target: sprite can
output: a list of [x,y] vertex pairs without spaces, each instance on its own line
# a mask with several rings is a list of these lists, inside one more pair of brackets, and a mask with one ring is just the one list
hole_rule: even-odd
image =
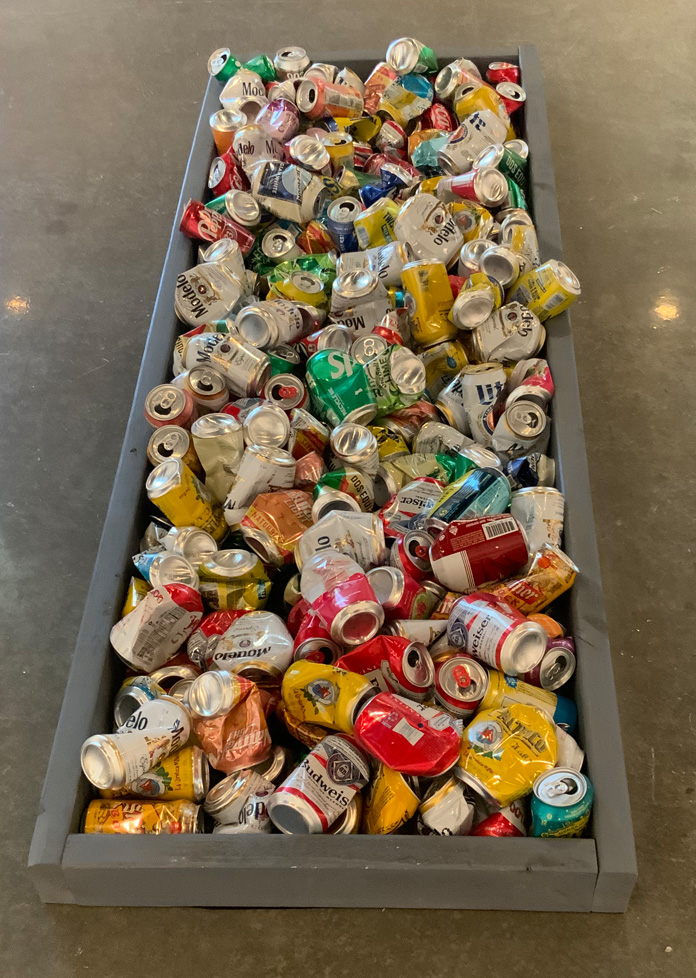
[[377,400],[363,365],[346,353],[336,350],[322,350],[311,356],[307,363],[306,379],[310,394],[313,412],[321,421],[326,421],[333,427],[345,422],[366,424],[374,418],[378,409]]
[[422,361],[405,346],[392,345],[365,364],[365,371],[377,405],[377,414],[382,416],[413,404],[422,398],[426,387],[426,368]]

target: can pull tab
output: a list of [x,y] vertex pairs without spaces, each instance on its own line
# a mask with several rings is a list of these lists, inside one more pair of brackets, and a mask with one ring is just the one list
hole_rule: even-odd
[[470,686],[472,681],[469,673],[465,666],[459,664],[453,671],[453,677],[459,689],[466,689]]
[[572,793],[576,787],[566,779],[562,779],[548,786],[547,791],[548,796],[551,798]]
[[415,556],[422,560],[426,560],[429,555],[429,550],[424,546],[419,544],[414,548]]

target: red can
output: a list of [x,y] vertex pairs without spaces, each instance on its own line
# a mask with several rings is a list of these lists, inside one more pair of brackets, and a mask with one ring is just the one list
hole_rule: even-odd
[[284,143],[294,137],[299,131],[300,124],[298,108],[290,100],[283,97],[278,97],[264,105],[255,120],[256,124],[261,126],[267,133]]
[[[384,325],[381,322],[379,325],[373,328],[371,332],[384,338],[389,345],[395,345],[404,346],[404,340],[400,332],[388,325]],[[391,316],[391,314],[387,312],[387,316]]]
[[385,62],[379,62],[374,68],[366,80],[364,90],[364,110],[366,115],[373,115],[376,111],[382,95],[389,85],[400,77],[397,71]]
[[354,151],[354,157],[353,164],[355,169],[364,171],[366,163],[374,154],[371,144],[359,141],[354,141],[353,145]]
[[419,118],[419,122],[424,130],[431,129],[436,129],[442,132],[452,132],[459,124],[454,119],[448,108],[442,103],[438,102],[434,102]]
[[399,158],[394,155],[383,151],[379,153],[373,153],[366,162],[364,166],[364,172],[373,175],[379,176],[382,168],[386,163],[393,162]]
[[529,556],[526,534],[517,520],[509,514],[501,514],[454,521],[447,526],[430,546],[430,559],[436,580],[450,590],[462,593],[474,590],[486,583],[499,581],[511,576],[528,562]]
[[386,620],[415,619],[421,620],[428,617],[429,607],[428,594],[419,582],[399,568],[392,566],[384,566],[371,569],[367,575],[378,601],[383,607]]
[[331,236],[323,225],[318,221],[311,221],[306,226],[303,232],[297,237],[296,242],[298,246],[307,254],[313,254],[328,253],[334,250],[336,246]]
[[146,396],[144,406],[144,415],[147,421],[155,428],[171,425],[189,429],[198,416],[197,407],[191,393],[172,384],[162,384],[152,389]]
[[451,655],[436,656],[435,669],[435,699],[444,708],[457,717],[467,720],[472,717],[479,707],[485,694],[488,684],[488,673],[484,666],[467,653],[457,652]]
[[363,112],[363,98],[360,92],[349,86],[333,84],[318,77],[312,77],[300,80],[297,86],[296,95],[297,108],[310,119],[317,119],[327,115],[346,118],[359,118]]
[[392,769],[404,774],[427,777],[435,777],[451,769],[458,759],[461,737],[453,719],[447,714],[391,693],[384,692],[376,695],[358,714],[353,734],[353,738],[362,748]]
[[406,147],[408,138],[405,130],[397,123],[390,119],[385,119],[373,142],[376,148],[386,153],[391,153],[403,154]]
[[506,109],[510,116],[522,107],[526,100],[526,94],[522,88],[517,84],[512,82],[503,81],[496,85],[496,91],[503,101]]
[[220,156],[213,159],[209,172],[208,185],[214,196],[219,197],[233,189],[248,190],[250,185],[247,177],[240,165],[231,148]]
[[403,637],[381,635],[341,656],[336,663],[337,667],[365,676],[378,689],[383,692],[394,692],[415,699],[424,699],[433,685],[434,671],[432,660],[426,646]]
[[334,664],[341,654],[341,649],[331,637],[330,632],[317,616],[310,612],[304,616],[295,637],[294,652],[294,661],[305,659],[309,661],[326,664]]
[[203,666],[212,656],[216,642],[209,639],[224,634],[233,622],[248,612],[241,610],[219,610],[205,616],[198,627],[188,639],[186,650],[189,660],[199,666]]
[[473,836],[512,837],[522,837],[527,835],[526,826],[526,804],[524,799],[520,799],[501,809],[483,818],[469,834]]
[[518,85],[520,78],[520,72],[518,67],[508,62],[491,62],[486,72],[486,79],[494,86],[501,82],[512,82]]
[[304,619],[311,611],[309,604],[304,598],[300,598],[300,600],[293,605],[287,616],[286,624],[291,636],[296,637]]
[[243,254],[248,254],[254,243],[255,237],[249,230],[237,224],[224,215],[206,208],[200,201],[189,200],[184,210],[179,230],[188,237],[197,240],[212,242],[225,238],[236,240]]
[[392,566],[399,569],[416,580],[421,580],[431,574],[433,569],[431,564],[430,551],[432,543],[432,538],[426,531],[414,530],[399,535],[392,546],[390,553],[390,562]]
[[464,286],[466,279],[459,276],[453,275],[449,275],[448,277],[451,289],[453,294],[453,298],[457,299],[456,298],[459,293]]

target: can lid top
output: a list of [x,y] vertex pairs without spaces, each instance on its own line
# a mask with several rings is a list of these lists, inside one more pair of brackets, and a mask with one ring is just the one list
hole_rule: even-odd
[[548,421],[546,414],[538,404],[529,400],[519,399],[505,409],[505,419],[512,432],[518,437],[528,439],[541,435],[546,428]]
[[491,166],[482,166],[475,171],[474,182],[475,193],[481,203],[488,206],[495,206],[504,202],[508,193],[508,187],[506,178],[500,171]]
[[221,373],[208,365],[200,365],[190,369],[188,373],[188,378],[189,386],[197,393],[204,396],[214,396],[225,390],[227,386],[226,381]]
[[514,252],[507,248],[491,244],[490,248],[484,250],[479,263],[481,270],[499,282],[504,288],[510,285],[519,277],[519,261]]
[[424,392],[427,383],[425,366],[415,353],[404,346],[395,346],[391,355],[391,378],[401,393],[409,395],[419,395]]
[[252,773],[249,768],[229,775],[212,788],[207,794],[204,804],[205,810],[213,817],[221,812],[243,794]]
[[403,75],[407,74],[413,70],[417,63],[421,48],[419,42],[413,38],[405,37],[393,41],[389,46],[386,53],[386,61],[394,70]]
[[321,487],[312,507],[312,517],[315,523],[333,511],[343,511],[362,512],[359,503],[353,496],[338,490],[324,486]]
[[378,450],[377,441],[373,433],[367,427],[351,422],[339,424],[331,433],[330,438],[331,448],[335,455],[343,461],[358,464],[362,461],[366,461],[370,456]]
[[316,137],[303,134],[294,137],[290,142],[288,148],[291,155],[299,164],[317,171],[323,170],[330,165],[330,157],[325,145]]
[[[228,212],[232,218],[245,225],[252,226],[256,225],[259,221],[261,216],[260,207],[255,198],[249,193],[243,190],[233,189],[227,192],[225,196],[225,202]],[[221,239],[224,240],[233,240],[231,239]],[[237,241],[233,243],[238,245]]]
[[234,416],[221,413],[211,413],[198,418],[192,425],[191,430],[194,437],[204,439],[217,437],[241,430],[240,422]]
[[217,76],[222,70],[227,62],[231,57],[231,53],[230,49],[226,47],[221,47],[223,48],[216,49],[210,56],[208,60],[208,71],[213,76]]
[[327,215],[329,219],[338,223],[352,223],[357,216],[362,212],[362,205],[356,198],[348,196],[344,196],[338,198],[332,202],[328,209]]
[[150,474],[146,482],[146,490],[150,498],[158,498],[180,483],[183,476],[184,464],[179,458],[172,458],[157,465]]
[[124,783],[124,766],[113,739],[106,735],[95,735],[87,740],[83,745],[81,752],[81,764],[84,774],[95,787],[104,790],[119,786]]
[[198,575],[192,564],[183,556],[177,554],[164,552],[156,557],[150,569],[150,583],[155,587],[161,587],[167,584],[181,583],[197,589],[199,585]]
[[245,576],[256,569],[259,565],[259,559],[257,555],[244,550],[235,549],[219,550],[210,554],[204,562],[204,569],[210,573],[214,573],[218,576],[232,579]]
[[579,279],[566,264],[557,260],[550,260],[547,264],[555,274],[562,286],[568,291],[575,295],[579,295],[581,290]]
[[150,438],[148,449],[159,457],[163,461],[173,456],[179,457],[185,454],[190,446],[190,436],[188,431],[176,425],[166,425],[155,430]]
[[574,653],[568,648],[561,646],[556,646],[547,649],[539,668],[539,679],[543,688],[552,691],[565,684],[571,677],[575,671],[576,665],[576,659]]
[[379,277],[372,269],[365,267],[359,267],[340,273],[334,281],[332,291],[339,297],[349,299],[356,299],[371,294],[379,285]]
[[556,768],[542,774],[534,781],[533,794],[541,801],[552,807],[570,807],[581,801],[588,792],[588,782],[584,775],[570,768]]
[[459,329],[475,329],[488,319],[495,306],[495,298],[492,290],[481,290],[463,289],[459,293],[452,308],[451,317]]
[[303,112],[311,111],[319,99],[319,87],[315,79],[311,78],[303,78],[297,87],[296,94],[296,104],[298,109]]
[[467,703],[474,702],[483,698],[488,686],[488,671],[475,659],[459,654],[448,658],[438,664],[437,679],[438,683],[446,694],[452,698]]
[[163,384],[155,387],[148,393],[145,399],[145,412],[158,420],[176,419],[184,410],[187,402],[185,392],[172,384]]
[[295,246],[296,240],[293,234],[290,230],[279,227],[275,227],[265,233],[262,239],[262,250],[265,255],[272,259],[280,259],[287,255]]
[[234,107],[230,107],[221,109],[212,114],[210,118],[210,124],[212,128],[218,131],[236,131],[246,124],[247,118],[237,105],[238,100],[235,100]]
[[514,139],[506,141],[505,146],[514,152],[522,158],[526,160],[529,155],[529,148],[527,142],[521,139]]
[[496,86],[496,90],[500,96],[511,101],[522,103],[526,100],[526,94],[520,85],[513,82],[505,81],[501,81]]

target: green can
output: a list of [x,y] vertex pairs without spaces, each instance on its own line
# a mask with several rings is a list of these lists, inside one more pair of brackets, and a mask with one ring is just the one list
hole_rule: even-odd
[[242,63],[232,56],[229,48],[220,48],[213,52],[208,61],[208,68],[209,74],[220,82],[225,83],[239,71],[242,67]]
[[500,144],[495,144],[486,148],[477,158],[475,162],[476,167],[488,166],[496,168],[505,176],[515,182],[525,195],[529,190],[528,174],[529,162],[506,145]]
[[587,824],[592,808],[594,792],[592,784],[587,777],[571,768],[555,768],[537,777],[534,784],[530,807],[532,820],[531,835],[535,837],[580,837]]
[[415,38],[405,37],[393,41],[389,46],[386,53],[386,60],[390,67],[402,75],[410,73],[423,74],[432,74],[438,72],[438,62],[433,50]]
[[206,208],[208,209],[228,216],[226,204],[226,198],[227,194],[224,194],[206,203]]
[[288,344],[281,344],[277,347],[266,351],[268,357],[271,365],[271,377],[281,374],[290,373],[294,373],[301,362],[301,357],[295,348]]
[[243,64],[244,69],[255,72],[265,84],[275,80],[277,76],[274,66],[270,58],[266,55],[261,54],[253,57]]
[[321,476],[313,492],[314,501],[320,497],[322,489],[336,490],[352,497],[358,504],[363,512],[372,512],[375,501],[373,480],[365,473],[351,467],[329,471]]
[[508,208],[518,208],[529,212],[529,206],[524,191],[509,175],[506,179],[508,187],[508,200],[505,206]]
[[377,414],[377,402],[364,368],[360,363],[346,353],[335,350],[323,350],[312,355],[307,362],[306,380],[310,395],[313,412],[317,418],[328,423],[333,427],[345,422],[351,422],[364,425],[369,423]]
[[365,364],[365,369],[369,383],[377,404],[377,415],[382,416],[414,404],[424,396],[427,382],[425,366],[419,358],[406,347],[394,344]]

